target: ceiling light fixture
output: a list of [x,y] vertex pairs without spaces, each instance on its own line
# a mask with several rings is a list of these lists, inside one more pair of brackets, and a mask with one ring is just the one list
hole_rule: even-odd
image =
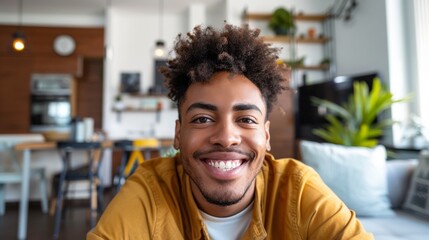
[[164,6],[163,4],[163,0],[159,0],[159,38],[156,42],[154,53],[155,58],[160,59],[165,58],[166,52],[165,46],[165,42],[162,39],[163,21],[163,10]]
[[20,0],[18,8],[19,8],[18,25],[18,31],[16,31],[13,35],[12,47],[14,50],[19,52],[24,50],[25,48],[25,43],[26,43],[24,35],[20,30],[22,24],[23,12],[23,0]]

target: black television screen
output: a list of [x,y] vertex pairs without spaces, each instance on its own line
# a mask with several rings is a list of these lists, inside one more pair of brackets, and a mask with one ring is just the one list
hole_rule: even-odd
[[312,134],[313,129],[322,127],[326,122],[323,115],[327,112],[323,108],[319,108],[313,104],[311,98],[314,97],[331,101],[336,103],[341,104],[348,100],[349,96],[353,93],[353,83],[357,81],[365,81],[371,90],[373,78],[378,77],[377,73],[367,73],[363,74],[348,76],[339,76],[327,81],[325,81],[318,83],[300,86],[298,89],[298,95],[296,117],[296,137],[299,139],[303,139],[317,141],[321,141],[321,139]]

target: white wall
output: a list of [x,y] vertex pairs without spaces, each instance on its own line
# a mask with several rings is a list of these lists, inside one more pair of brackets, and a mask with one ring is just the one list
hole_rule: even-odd
[[[144,134],[150,133],[152,128],[156,129],[155,136],[160,137],[173,137],[174,131],[174,120],[178,117],[175,109],[161,112],[160,122],[156,122],[156,113],[135,113],[123,112],[120,117],[120,122],[116,113],[112,111],[112,106],[115,95],[119,92],[120,74],[123,72],[140,72],[141,76],[141,92],[147,93],[149,88],[154,84],[154,63],[153,52],[156,40],[159,38],[158,23],[158,13],[146,12],[136,9],[131,9],[117,8],[113,5],[109,12],[109,20],[106,27],[108,43],[108,47],[112,53],[111,57],[106,59],[105,65],[106,67],[104,97],[103,124],[105,128],[109,133],[111,138],[140,137]],[[187,20],[183,14],[164,14],[163,34],[162,39],[165,41],[167,49],[171,49],[174,40],[178,33],[184,32],[188,29],[187,24]],[[168,99],[164,106],[169,105]]]
[[[27,13],[23,15],[22,25],[35,26],[67,26],[71,27],[76,26],[80,27],[91,26],[103,26],[105,21],[104,15],[100,14],[78,14],[80,15],[72,14],[57,14],[53,13],[47,14],[41,14]],[[9,24],[14,25],[18,23],[16,13],[4,14],[3,12],[0,16],[0,23],[5,24]]]
[[389,78],[387,34],[386,21],[386,8],[384,0],[360,0],[357,8],[351,20],[346,22],[341,19],[337,19],[335,23],[336,41],[337,71],[338,75],[355,74],[371,71],[378,71],[383,81],[388,82]]
[[224,21],[227,20],[226,13],[226,8],[227,10],[226,4],[226,0],[221,0],[223,1],[219,1],[219,2],[207,7],[207,13],[206,11],[207,16],[206,23],[211,26],[219,28],[223,26],[224,25]]
[[187,10],[188,27],[187,30],[190,31],[197,25],[206,24],[206,7],[204,4],[198,3],[194,3],[189,6]]

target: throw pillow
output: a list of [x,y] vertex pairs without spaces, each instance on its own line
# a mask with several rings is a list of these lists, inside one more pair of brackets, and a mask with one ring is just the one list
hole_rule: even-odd
[[300,145],[303,162],[312,167],[317,171],[323,180],[338,196],[349,208],[355,211],[358,216],[387,216],[394,215],[388,197],[387,179],[386,170],[386,151],[384,146],[378,146],[374,148],[354,147],[350,147],[326,143],[319,143],[307,141],[301,141]]
[[400,160],[396,159],[387,161],[387,169],[388,189],[389,199],[393,209],[402,207],[405,201],[407,194],[411,181],[413,173],[418,163],[418,159],[412,159]]
[[428,217],[429,217],[429,150],[424,150],[420,153],[418,165],[413,174],[412,180],[404,207]]

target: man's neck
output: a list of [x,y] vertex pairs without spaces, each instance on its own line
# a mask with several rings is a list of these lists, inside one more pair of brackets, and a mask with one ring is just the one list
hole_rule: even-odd
[[253,201],[255,189],[255,181],[254,179],[249,188],[243,197],[240,201],[232,205],[226,206],[222,206],[208,202],[205,198],[201,193],[196,185],[191,180],[191,189],[195,200],[200,210],[206,213],[215,217],[228,217],[234,215],[238,213],[244,209]]

